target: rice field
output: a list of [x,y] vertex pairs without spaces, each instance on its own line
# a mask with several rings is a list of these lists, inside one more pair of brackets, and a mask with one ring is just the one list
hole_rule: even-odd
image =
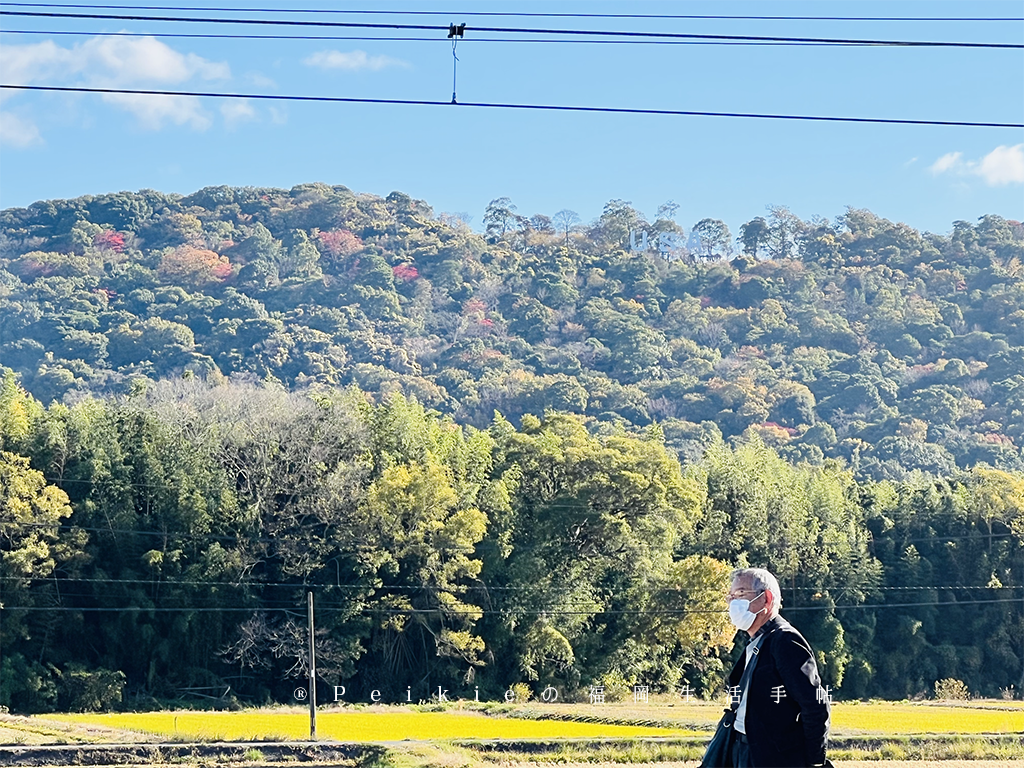
[[[548,720],[535,720],[507,717],[494,718],[481,713],[396,711],[393,707],[390,711],[340,711],[319,713],[317,719],[317,734],[320,739],[355,742],[389,742],[411,740],[632,738],[702,736],[702,732],[688,729]],[[176,740],[187,739],[206,741],[304,740],[309,737],[309,712],[252,710],[240,712],[170,712],[48,715],[46,719],[148,733]]]
[[[995,702],[976,705],[972,703],[961,706],[924,703],[886,702],[877,701],[868,703],[836,703],[832,705],[832,735],[882,735],[941,734],[1024,733],[1024,709],[1011,702],[999,702],[1008,706],[999,707]],[[659,718],[696,724],[717,722],[723,708],[704,705],[676,705],[658,713]]]
[[[499,716],[469,709],[427,711],[391,706],[332,709],[318,713],[318,738],[327,740],[370,743],[379,742],[482,739],[527,740],[666,737],[675,739],[689,737],[706,738],[722,709],[712,704],[652,703],[646,706],[625,704],[603,706],[557,705],[527,705],[506,709]],[[872,736],[1024,734],[1024,707],[966,704],[959,706],[900,702],[834,703],[832,711],[832,736]],[[45,719],[154,735],[170,740],[225,741],[307,740],[310,731],[308,710],[292,709],[257,709],[238,712],[170,712],[48,715]]]
[[937,706],[878,702],[870,704],[845,705],[839,704],[833,707],[833,731],[846,735],[883,733],[887,735],[933,734],[1024,733],[1024,710],[1008,708],[1004,710],[975,707]]
[[[606,705],[525,703],[519,704],[456,702],[441,710],[435,705],[331,705],[318,711],[318,745],[309,745],[309,710],[293,706],[228,712],[183,710],[158,712],[21,716],[0,713],[0,764],[15,754],[15,763],[50,768],[91,764],[97,755],[86,751],[98,747],[112,764],[139,763],[161,768],[182,763],[240,768],[273,768],[289,761],[306,760],[351,768],[366,765],[399,768],[550,768],[557,765],[607,766],[628,764],[641,768],[695,768],[723,707],[710,702],[685,702],[668,696],[648,703],[614,702]],[[1024,706],[1019,702],[987,701],[956,702],[851,702],[834,704],[830,755],[838,764],[854,768],[854,761],[870,759],[872,765],[923,768],[940,759],[939,765],[990,768],[1021,764],[1024,759]],[[40,752],[31,763],[18,763],[23,752],[11,752],[32,745],[58,745],[58,752]]]

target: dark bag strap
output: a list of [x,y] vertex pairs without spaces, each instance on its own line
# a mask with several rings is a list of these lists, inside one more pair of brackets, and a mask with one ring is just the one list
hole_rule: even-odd
[[[755,667],[760,648],[767,635],[763,635],[760,639],[752,641],[758,644],[754,646],[753,656],[749,661],[745,663],[745,667],[738,685],[741,698],[746,688]],[[731,703],[731,710],[735,713],[739,706],[740,700]],[[747,653],[745,648],[744,653]]]

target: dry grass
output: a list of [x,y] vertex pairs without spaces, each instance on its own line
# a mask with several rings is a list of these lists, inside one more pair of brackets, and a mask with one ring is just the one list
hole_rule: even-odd
[[129,734],[93,723],[72,723],[40,716],[27,717],[5,714],[0,714],[0,744],[11,745],[74,744],[107,743],[124,743],[130,741],[145,741],[144,737],[138,734]]
[[[914,760],[900,761],[896,760],[872,761],[855,760],[853,761],[835,761],[837,768],[879,768],[883,763],[885,768],[1020,768],[1022,762],[1010,760]],[[679,761],[641,764],[633,764],[634,768],[697,768],[699,761]],[[558,768],[622,768],[622,763],[560,763]],[[550,764],[531,762],[496,762],[494,766],[504,768],[550,768]]]

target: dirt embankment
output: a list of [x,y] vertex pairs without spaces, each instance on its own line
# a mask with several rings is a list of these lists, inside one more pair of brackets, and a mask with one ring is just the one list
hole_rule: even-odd
[[256,768],[261,765],[312,763],[324,766],[357,766],[378,763],[386,749],[372,745],[290,743],[286,744],[251,742],[238,743],[192,744],[128,744],[0,746],[0,766],[15,766],[19,768],[68,766],[215,765],[220,768],[235,764]]

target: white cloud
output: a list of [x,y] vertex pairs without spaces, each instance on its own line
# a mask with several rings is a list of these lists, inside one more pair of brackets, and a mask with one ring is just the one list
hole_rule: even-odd
[[230,69],[226,63],[209,61],[194,54],[181,54],[163,43],[151,37],[138,38],[93,38],[82,45],[79,53],[88,72],[99,78],[109,78],[120,85],[139,83],[162,83],[173,84],[182,83],[195,77],[205,80],[227,79],[231,78]]
[[253,85],[259,88],[278,88],[277,83],[271,78],[259,72],[253,72],[246,73],[246,79]]
[[[112,88],[166,88],[183,85],[191,80],[223,80],[232,78],[227,63],[210,61],[194,54],[183,54],[151,37],[95,37],[71,48],[63,48],[51,41],[27,45],[5,46],[2,70],[4,81],[22,84],[44,81],[53,83]],[[204,131],[212,122],[203,108],[198,97],[152,96],[136,94],[104,94],[103,101],[125,110],[136,116],[143,127],[155,130],[167,124],[186,125]]]
[[152,37],[96,37],[72,48],[63,48],[50,41],[26,45],[5,46],[2,71],[5,81],[26,84],[37,81],[78,76],[91,84],[103,84],[124,86],[142,83],[179,84],[195,77],[205,80],[230,79],[230,67],[225,62],[212,62],[194,54],[182,54]]
[[195,97],[168,95],[122,94],[103,94],[103,101],[121,108],[133,114],[143,128],[157,130],[168,124],[185,125],[197,130],[204,130],[210,127],[212,121],[208,113],[203,110],[199,99]]
[[941,157],[928,168],[933,175],[937,175],[946,172],[955,167],[961,162],[962,152],[950,152]]
[[1024,182],[1024,143],[1013,146],[999,146],[977,161],[964,160],[961,152],[951,152],[939,158],[929,169],[933,174],[952,173],[962,176],[980,176],[988,186],[1000,186]]
[[256,111],[249,100],[230,100],[224,102],[221,107],[221,113],[227,127],[231,129],[244,122],[255,120],[257,116]]
[[40,43],[25,45],[16,45],[4,46],[4,56],[0,63],[0,71],[5,82],[16,84],[29,84],[35,81],[59,76],[75,65],[74,56],[71,50],[65,49],[48,40]]
[[364,70],[377,71],[391,66],[406,67],[410,66],[407,62],[384,55],[372,56],[361,50],[346,52],[330,50],[314,53],[303,60],[303,64],[324,69],[339,69],[349,71],[360,71]]
[[20,117],[10,112],[0,112],[0,144],[21,148],[28,147],[42,142],[38,128],[31,122]]
[[981,176],[989,186],[998,186],[1016,183],[1024,183],[1024,143],[1013,146],[1000,146],[996,148],[981,160],[974,172]]

